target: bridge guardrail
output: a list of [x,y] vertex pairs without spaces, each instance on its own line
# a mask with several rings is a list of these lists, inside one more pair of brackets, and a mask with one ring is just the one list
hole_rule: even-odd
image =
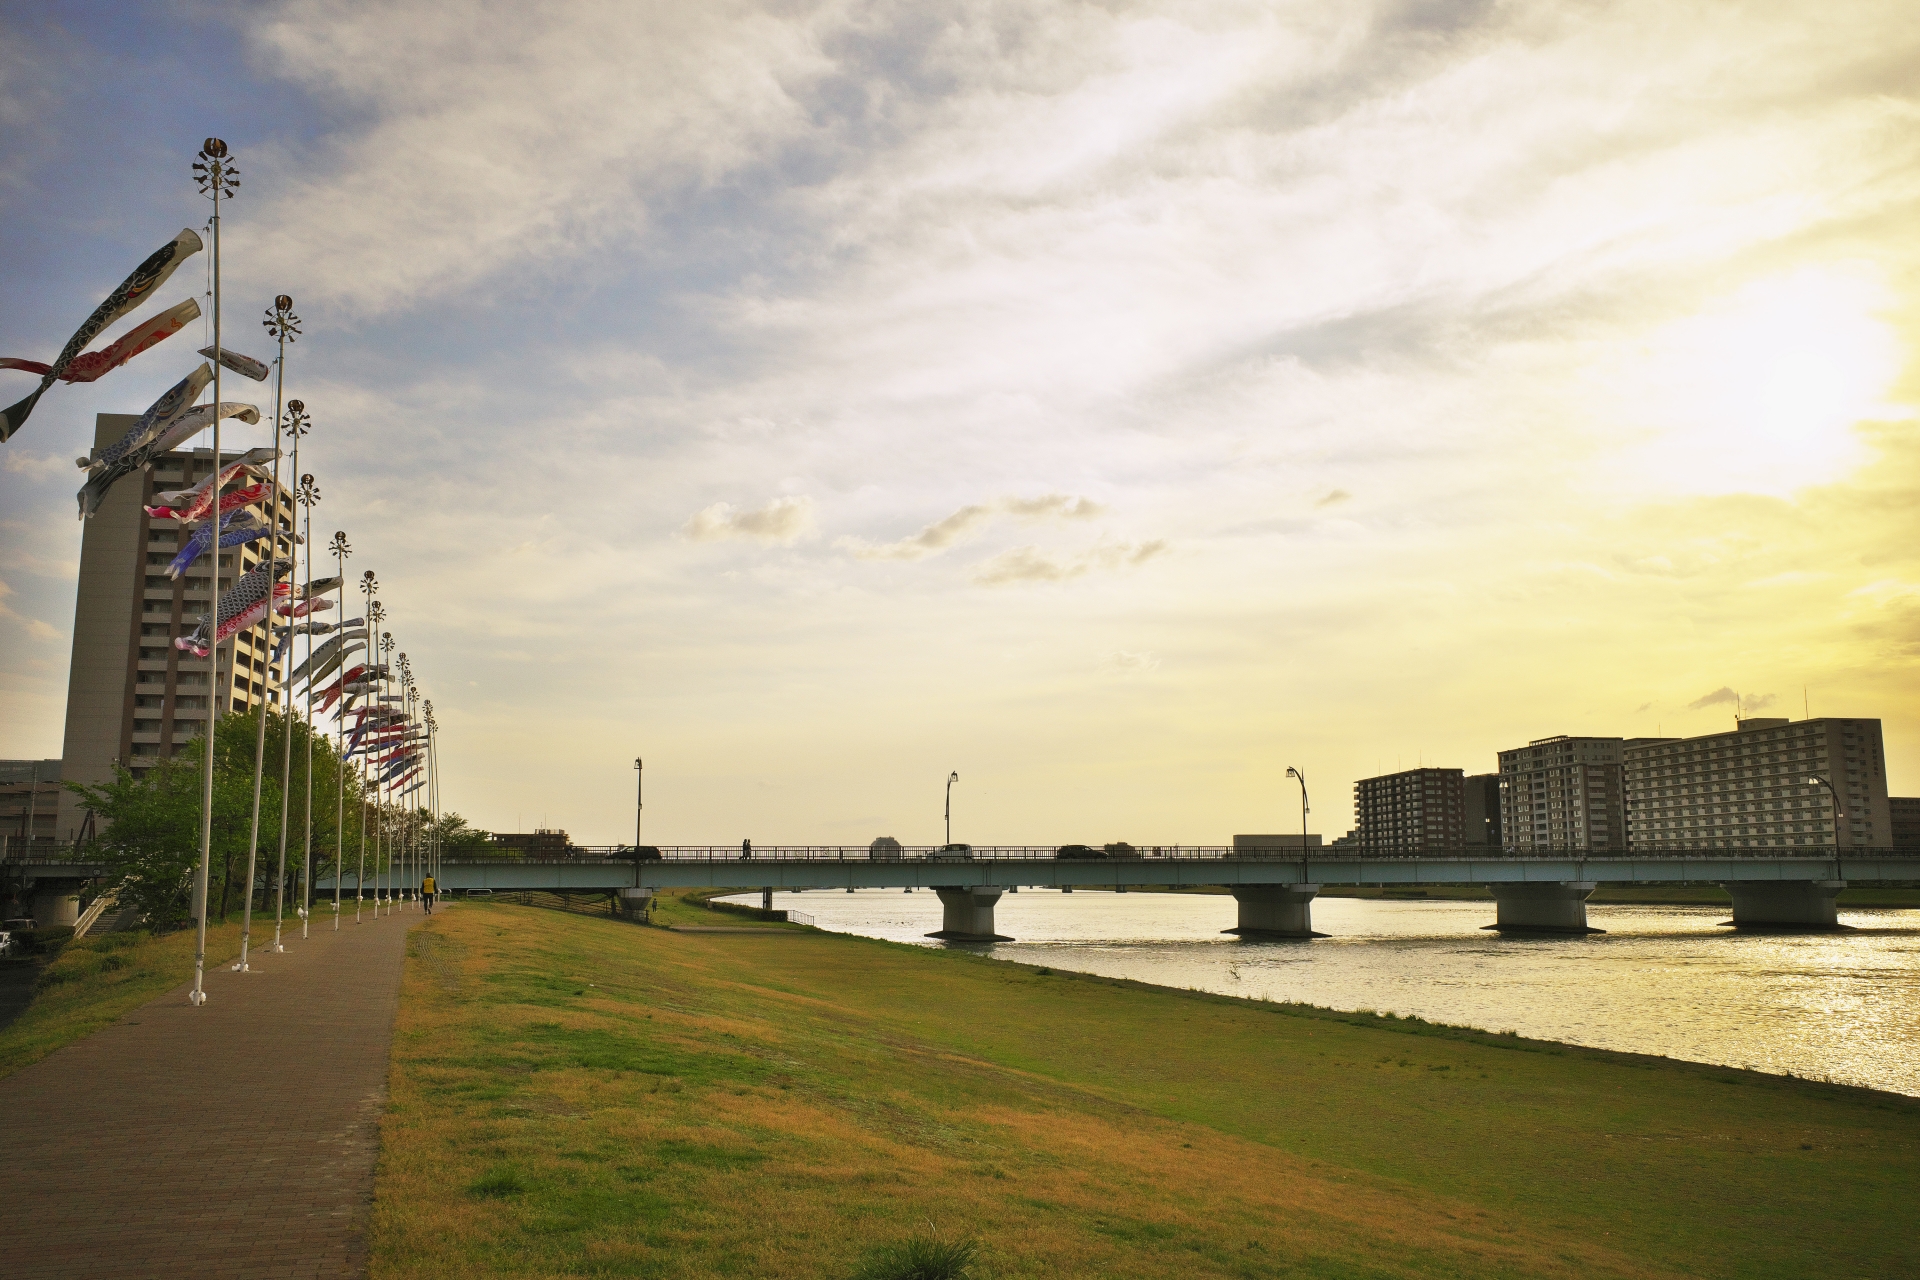
[[[1027,861],[1151,862],[1156,861],[1246,861],[1301,862],[1304,852],[1297,849],[1239,849],[1223,846],[1142,846],[1133,854],[1059,860],[1054,846],[973,846],[970,858],[941,857],[939,846],[907,847],[883,857],[873,857],[867,846],[755,846],[747,856],[736,846],[659,846],[661,858],[642,861],[697,862],[779,861],[784,862],[894,862],[937,863]],[[1318,863],[1345,861],[1427,861],[1437,859],[1492,860],[1613,861],[1643,858],[1721,860],[1732,858],[1777,859],[1785,858],[1908,859],[1920,861],[1920,848],[1856,846],[1841,850],[1819,845],[1781,845],[1705,849],[1639,845],[1627,850],[1503,850],[1482,846],[1451,849],[1376,851],[1356,846],[1321,846],[1305,849],[1304,859]],[[508,862],[529,864],[595,861],[635,862],[632,846],[573,846],[566,854],[444,853],[444,863]]]

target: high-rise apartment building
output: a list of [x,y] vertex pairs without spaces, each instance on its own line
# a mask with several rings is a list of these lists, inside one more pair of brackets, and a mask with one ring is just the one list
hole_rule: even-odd
[[1911,849],[1920,848],[1920,797],[1889,797],[1891,842],[1894,848]]
[[1618,851],[1627,848],[1621,738],[1561,736],[1532,740],[1527,747],[1500,752],[1500,839],[1503,847],[1514,852],[1587,851]]
[[[164,572],[190,531],[175,520],[147,515],[157,493],[188,487],[208,475],[214,466],[210,448],[162,454],[148,473],[122,478],[84,525],[62,758],[62,779],[90,783],[110,781],[118,764],[139,776],[203,730],[210,713],[242,712],[278,694],[280,670],[271,666],[267,624],[257,625],[216,650],[221,662],[216,680],[209,686],[208,662],[176,648],[173,638],[191,633],[212,602],[213,556],[204,554],[176,581]],[[225,590],[268,555],[265,539],[218,553],[218,590]],[[82,835],[83,809],[74,795],[61,794],[57,838],[64,843]],[[96,422],[96,444],[103,447],[119,440],[138,418],[134,414],[100,414]],[[293,503],[284,484],[274,499],[280,528],[293,529]]]
[[1485,846],[1495,849],[1501,848],[1500,777],[1498,773],[1465,776],[1463,783],[1464,807],[1463,813],[1465,842],[1468,847]]
[[[1693,738],[1630,743],[1625,752],[1631,844],[1635,849],[1698,849],[1763,846],[1890,847],[1894,840],[1879,719],[1812,719],[1799,722],[1772,718],[1739,720],[1737,730]],[[1835,797],[1845,801],[1836,821]]]
[[1365,852],[1387,854],[1457,849],[1467,843],[1462,769],[1421,768],[1357,781],[1355,785],[1356,841]]

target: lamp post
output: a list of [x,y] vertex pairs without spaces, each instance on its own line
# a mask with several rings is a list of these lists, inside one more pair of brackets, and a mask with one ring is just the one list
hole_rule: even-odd
[[951,792],[953,784],[958,781],[957,770],[950,773],[946,786],[945,821],[946,837],[946,844],[951,845]]
[[1302,821],[1302,870],[1304,884],[1308,862],[1307,816],[1310,811],[1305,775],[1295,767],[1289,766],[1285,775],[1298,781],[1301,793]]
[[[273,952],[284,952],[281,938],[286,880],[286,859],[290,818],[292,729],[294,706],[293,682],[289,680],[285,687],[286,707],[283,725],[283,757],[282,802],[276,882],[276,907]],[[295,399],[287,402],[284,415],[277,420],[279,432],[292,442],[290,466],[297,473],[299,441],[312,428],[302,400]],[[290,613],[287,626],[292,627],[295,621]],[[278,528],[277,499],[274,525]],[[311,660],[311,640],[307,652]],[[290,551],[290,560],[298,551]],[[292,656],[290,642],[288,658]],[[288,533],[293,533],[290,522]]]
[[1835,819],[1835,880],[1845,879],[1841,872],[1841,859],[1842,853],[1841,834],[1844,827],[1850,837],[1850,824],[1846,823],[1844,810],[1836,790],[1830,781],[1823,777],[1809,774],[1807,780],[1809,784],[1817,784],[1826,788],[1829,793]]
[[188,1002],[197,1008],[205,1003],[204,977],[208,887],[213,819],[215,723],[221,699],[219,684],[219,638],[220,564],[219,528],[222,475],[220,398],[221,394],[222,317],[221,308],[221,201],[232,197],[239,183],[226,142],[217,138],[206,138],[193,166],[196,183],[213,205],[211,221],[211,265],[213,377],[212,474],[210,515],[213,525],[211,552],[207,716],[203,742],[204,758],[199,859],[193,883],[193,901],[196,930],[194,976]]
[[644,781],[643,762],[642,758],[636,758],[634,762],[637,778],[636,827],[636,837],[635,841],[636,855],[642,840],[642,822],[644,806]]

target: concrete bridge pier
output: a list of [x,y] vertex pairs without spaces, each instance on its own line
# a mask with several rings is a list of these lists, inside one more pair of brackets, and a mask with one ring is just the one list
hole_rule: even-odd
[[1730,881],[1721,883],[1733,899],[1732,926],[1772,929],[1837,930],[1842,928],[1837,919],[1836,896],[1848,883],[1843,880],[1820,881]]
[[994,908],[1002,893],[1002,888],[989,886],[936,887],[935,891],[943,906],[943,925],[941,929],[925,936],[955,941],[1012,941],[1011,937],[997,934],[994,925]]
[[1276,936],[1301,938],[1324,937],[1312,930],[1310,904],[1319,891],[1319,884],[1277,884],[1235,887],[1232,892],[1238,904],[1238,921],[1236,927],[1223,932],[1245,936]]
[[1586,900],[1597,887],[1595,882],[1568,882],[1530,882],[1496,883],[1488,886],[1496,901],[1496,923],[1483,928],[1503,931],[1584,934],[1605,932],[1587,925]]
[[39,928],[76,925],[79,914],[77,897],[86,882],[75,880],[38,879],[31,883],[31,913]]

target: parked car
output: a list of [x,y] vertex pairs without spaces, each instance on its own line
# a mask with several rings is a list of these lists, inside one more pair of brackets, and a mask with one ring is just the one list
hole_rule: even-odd
[[928,855],[929,861],[963,861],[972,860],[973,853],[971,844],[957,843],[948,843]]
[[869,860],[896,862],[902,860],[903,854],[901,842],[887,835],[873,839],[869,847]]
[[1106,857],[1105,852],[1084,844],[1070,844],[1061,846],[1056,850],[1055,857],[1059,859],[1097,859]]

